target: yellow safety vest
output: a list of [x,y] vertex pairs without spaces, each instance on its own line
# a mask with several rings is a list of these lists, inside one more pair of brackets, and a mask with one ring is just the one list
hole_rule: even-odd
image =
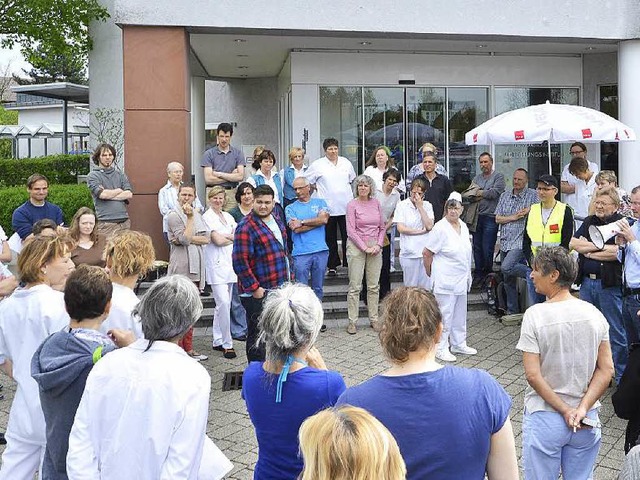
[[557,246],[561,245],[561,236],[565,212],[567,205],[561,202],[557,201],[546,223],[543,223],[541,202],[531,205],[526,227],[526,231],[531,241],[531,249],[534,257],[538,249],[543,246]]

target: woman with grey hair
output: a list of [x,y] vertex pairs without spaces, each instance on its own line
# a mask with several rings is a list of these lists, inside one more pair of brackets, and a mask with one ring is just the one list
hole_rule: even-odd
[[525,394],[522,447],[522,454],[525,479],[558,478],[561,470],[564,478],[592,478],[594,465],[597,458],[601,440],[601,426],[598,418],[599,400],[608,387],[614,372],[607,322],[604,316],[591,304],[572,296],[570,288],[576,277],[577,264],[567,249],[559,247],[541,247],[536,254],[531,275],[537,293],[547,296],[546,302],[531,306],[524,314],[520,337],[516,348],[522,351],[526,378],[529,385]]
[[337,399],[346,388],[344,381],[338,372],[328,371],[320,354],[314,345],[323,322],[322,304],[307,285],[287,283],[278,289],[270,292],[264,302],[259,324],[261,333],[258,342],[265,344],[266,362],[251,362],[245,371],[243,377],[242,395],[255,430],[259,448],[258,457],[254,472],[254,479],[297,479],[304,466],[298,454],[299,448],[297,435],[300,426],[305,419],[323,409],[334,405]]
[[445,212],[443,218],[436,223],[426,239],[426,245],[423,255],[426,272],[433,280],[433,291],[441,311],[443,319],[443,331],[436,350],[436,358],[445,361],[456,361],[455,353],[470,355],[476,354],[477,350],[468,346],[466,341],[467,305],[467,293],[471,286],[471,266],[472,250],[467,226],[459,219],[462,212],[461,194],[453,191],[445,203]]
[[[190,280],[180,275],[171,275],[159,280],[151,286],[134,311],[141,323],[145,338],[137,340],[126,347],[110,353],[94,366],[89,375],[70,435],[67,468],[69,478],[135,478],[139,480],[166,478],[198,479],[201,462],[207,461],[213,445],[206,435],[211,380],[207,371],[178,346],[178,342],[200,317],[203,309],[198,290]],[[218,478],[228,471],[228,462],[223,456],[218,465],[224,471]]]
[[376,188],[374,180],[366,175],[360,175],[355,180],[353,184],[355,198],[347,204],[346,222],[348,239],[347,244],[348,273],[349,277],[348,308],[349,323],[347,329],[348,334],[355,334],[359,311],[359,298],[363,279],[366,273],[367,302],[370,325],[376,330],[378,329],[379,282],[382,265],[382,251],[386,234],[384,215],[379,201],[375,198]]

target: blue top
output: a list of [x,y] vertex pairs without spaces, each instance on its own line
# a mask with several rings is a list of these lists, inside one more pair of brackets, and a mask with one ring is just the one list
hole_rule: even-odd
[[624,259],[623,267],[623,277],[626,287],[635,289],[640,287],[640,221],[636,221],[630,228],[636,237],[636,240],[627,243],[625,247],[625,256],[623,260],[620,250],[618,253],[618,259],[622,262]]
[[34,206],[29,199],[25,203],[20,206],[13,212],[12,219],[12,227],[23,240],[32,233],[33,224],[40,220],[47,218],[53,220],[57,225],[61,225],[64,221],[63,214],[60,207],[47,201],[41,206]]
[[488,373],[481,370],[446,366],[436,371],[397,377],[377,376],[357,386],[348,389],[338,400],[338,404],[348,404],[366,409],[385,425],[396,439],[407,467],[407,480],[472,479],[484,480],[491,435],[499,431],[508,418],[511,402],[509,395]]
[[[303,233],[299,233],[291,232],[293,243],[293,256],[304,255],[329,250],[325,240],[325,226],[322,225]],[[285,212],[287,223],[293,219],[304,220],[314,218],[323,210],[330,214],[329,209],[325,200],[317,198],[310,198],[309,202],[304,203],[298,200],[286,207]]]
[[243,374],[242,396],[246,403],[247,409],[255,430],[259,448],[258,460],[255,466],[254,475],[255,480],[267,479],[296,480],[303,467],[303,462],[299,457],[298,430],[305,419],[323,409],[334,405],[337,399],[346,387],[340,373],[307,367],[288,374],[287,379],[282,388],[281,403],[276,403],[276,395],[278,376],[264,371],[262,362],[251,362]]

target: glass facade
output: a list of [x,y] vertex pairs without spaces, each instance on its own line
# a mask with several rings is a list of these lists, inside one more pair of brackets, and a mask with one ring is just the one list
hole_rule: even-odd
[[[335,137],[340,143],[340,153],[352,162],[357,173],[361,173],[375,148],[385,144],[391,151],[396,166],[405,175],[412,166],[421,161],[419,148],[426,142],[433,143],[438,149],[438,160],[445,166],[456,189],[460,191],[465,189],[477,172],[477,157],[491,146],[466,146],[464,139],[465,133],[487,120],[490,116],[489,87],[340,87],[320,86],[320,138]],[[551,88],[495,87],[494,92],[494,111],[496,115],[515,109],[546,102],[578,105],[579,88]],[[513,169],[524,168],[529,171],[532,185],[540,174],[548,172],[548,156],[546,144],[495,145],[495,163],[497,171],[504,173],[510,187]],[[551,149],[553,173],[559,175],[562,167],[569,162],[569,145],[554,144]]]
[[[617,85],[599,86],[599,107],[600,111],[618,120],[618,89]],[[600,162],[601,170],[614,170],[618,176],[618,142],[601,142],[601,157]]]

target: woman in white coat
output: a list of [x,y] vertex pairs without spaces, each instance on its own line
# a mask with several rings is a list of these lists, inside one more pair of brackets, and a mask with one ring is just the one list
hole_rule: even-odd
[[47,337],[68,325],[69,319],[65,309],[63,294],[51,287],[63,288],[67,278],[74,268],[70,255],[69,245],[59,237],[36,237],[25,246],[18,258],[19,277],[25,284],[0,304],[0,368],[17,382],[17,388],[10,412],[6,432],[7,446],[2,456],[2,467],[0,471],[0,480],[32,480],[39,469],[46,443],[45,422],[40,402],[38,385],[31,376],[31,359],[36,350]]
[[237,224],[230,214],[222,210],[225,200],[225,190],[220,186],[214,186],[209,191],[207,195],[210,208],[203,214],[203,219],[211,233],[211,243],[205,246],[206,270],[207,284],[211,285],[215,304],[213,324],[213,349],[222,352],[224,358],[232,359],[237,356],[233,348],[232,338],[230,328],[230,315],[233,286],[237,281],[237,277],[233,269],[232,258],[234,232]]
[[467,292],[471,285],[471,266],[472,250],[467,226],[459,218],[462,210],[461,195],[457,192],[452,192],[445,204],[445,216],[435,224],[426,241],[426,248],[423,254],[426,273],[430,275],[433,282],[433,291],[441,311],[443,319],[443,332],[436,351],[436,357],[443,361],[455,361],[456,357],[451,352],[474,356],[478,351],[466,345]]

